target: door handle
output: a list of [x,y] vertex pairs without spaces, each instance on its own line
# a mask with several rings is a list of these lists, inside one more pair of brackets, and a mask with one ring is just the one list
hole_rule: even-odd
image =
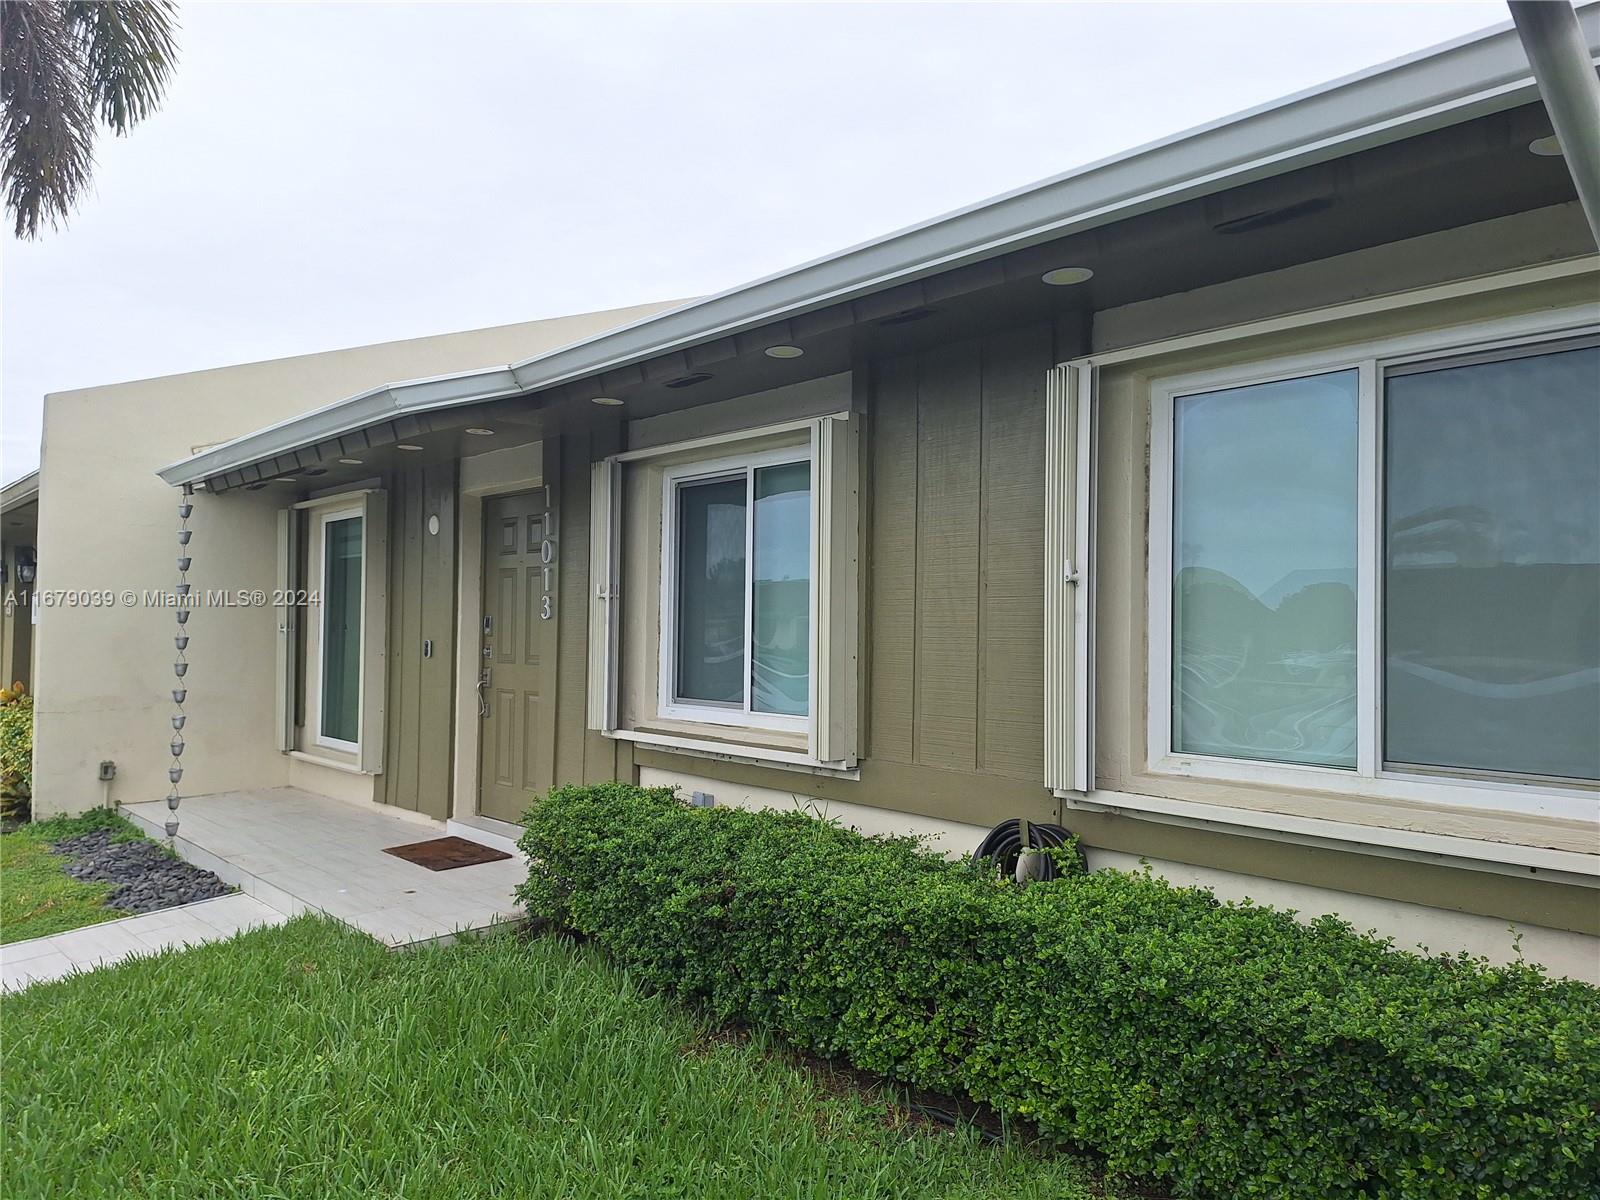
[[487,695],[487,689],[491,680],[491,670],[488,666],[481,670],[476,686],[478,709],[478,715],[482,718],[487,718],[490,714],[490,710]]

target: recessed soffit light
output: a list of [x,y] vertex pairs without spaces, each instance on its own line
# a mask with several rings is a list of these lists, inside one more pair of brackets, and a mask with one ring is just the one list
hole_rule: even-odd
[[1084,283],[1093,277],[1094,273],[1090,268],[1078,266],[1069,266],[1053,269],[1044,273],[1041,277],[1043,283],[1053,286],[1069,286]]
[[349,465],[362,465],[364,460],[352,457],[342,457],[337,460],[340,464]]
[[591,402],[597,405],[606,406],[620,406],[625,402],[620,398],[608,396],[596,396],[591,398]]
[[766,348],[763,353],[768,357],[782,360],[799,358],[806,352],[800,347],[792,345],[775,345]]
[[395,448],[400,451],[411,452],[417,452],[421,451],[425,448],[421,445],[406,443],[398,443]]
[[485,427],[467,427],[464,431],[466,434],[476,436],[492,436],[495,430]]
[[278,482],[285,483],[290,483],[290,484],[298,482],[298,477],[287,476],[285,477],[280,477]]
[[1529,143],[1528,149],[1532,154],[1542,157],[1562,157],[1562,150],[1558,138],[1552,135],[1535,139]]

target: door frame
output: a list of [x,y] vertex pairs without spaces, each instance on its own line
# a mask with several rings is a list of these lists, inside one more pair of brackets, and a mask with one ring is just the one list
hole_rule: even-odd
[[476,690],[481,664],[481,626],[483,611],[483,508],[487,498],[539,489],[557,477],[556,438],[461,458],[457,512],[458,531],[458,594],[456,640],[455,756],[450,811],[453,820],[478,819],[481,732]]

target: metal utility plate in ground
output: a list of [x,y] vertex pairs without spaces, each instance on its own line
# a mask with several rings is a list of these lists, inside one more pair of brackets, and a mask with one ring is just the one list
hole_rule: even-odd
[[455,835],[425,841],[384,848],[384,852],[436,872],[506,860],[512,855]]

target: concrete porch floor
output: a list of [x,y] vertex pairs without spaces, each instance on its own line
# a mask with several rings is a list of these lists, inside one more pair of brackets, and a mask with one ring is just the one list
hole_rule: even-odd
[[[288,787],[213,794],[184,799],[179,810],[178,854],[289,917],[311,909],[324,912],[392,946],[407,946],[522,919],[511,890],[526,877],[521,857],[437,872],[381,852],[386,848],[448,835],[444,824],[401,817]],[[153,837],[164,839],[165,801],[126,805],[122,812]]]

